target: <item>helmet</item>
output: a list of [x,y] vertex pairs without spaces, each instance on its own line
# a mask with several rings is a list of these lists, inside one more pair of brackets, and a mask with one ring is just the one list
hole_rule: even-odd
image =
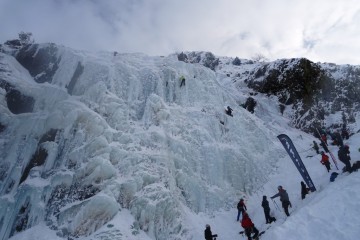
[[349,149],[349,145],[347,145],[343,146],[347,149]]
[[324,151],[321,151],[321,154],[324,154]]
[[280,184],[278,187],[278,190],[282,189],[282,186]]
[[206,224],[206,228],[210,228],[210,225],[208,224]]

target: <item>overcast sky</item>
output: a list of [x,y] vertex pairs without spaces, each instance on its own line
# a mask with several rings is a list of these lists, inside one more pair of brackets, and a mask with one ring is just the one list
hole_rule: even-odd
[[32,32],[36,42],[53,42],[77,49],[114,51],[123,52],[141,52],[151,55],[164,55],[181,51],[210,51],[219,56],[250,58],[260,53],[271,60],[281,58],[306,57],[313,61],[356,64],[360,66],[360,0],[354,0],[0,0],[0,43],[17,37],[20,31]]

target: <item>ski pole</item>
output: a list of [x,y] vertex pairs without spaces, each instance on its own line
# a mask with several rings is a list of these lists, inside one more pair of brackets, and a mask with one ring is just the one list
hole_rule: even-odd
[[280,209],[278,205],[277,204],[274,199],[272,199],[273,203],[274,204],[276,209],[279,211],[280,211]]

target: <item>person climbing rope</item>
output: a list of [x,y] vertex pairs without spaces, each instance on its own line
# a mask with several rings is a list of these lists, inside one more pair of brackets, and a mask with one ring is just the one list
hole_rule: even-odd
[[180,76],[179,80],[181,81],[180,86],[181,88],[184,84],[185,87],[185,78],[182,74],[182,76]]
[[233,117],[232,113],[233,109],[231,108],[229,107],[231,106],[227,106],[225,111],[227,115],[232,116]]

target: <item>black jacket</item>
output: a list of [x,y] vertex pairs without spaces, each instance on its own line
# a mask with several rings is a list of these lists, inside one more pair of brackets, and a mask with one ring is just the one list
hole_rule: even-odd
[[308,195],[308,189],[305,183],[303,182],[301,182],[301,193],[303,199],[307,193]]
[[351,161],[349,160],[351,159],[349,155],[350,153],[349,149],[344,146],[341,146],[338,152],[338,156],[340,161],[343,162]]
[[245,201],[240,200],[237,205],[237,209],[240,211],[242,211],[247,210],[246,206],[244,202]]
[[261,205],[264,209],[266,211],[270,211],[269,203],[266,198],[266,196],[263,196],[262,205]]
[[204,232],[204,236],[206,240],[212,240],[212,233],[210,227],[207,227]]

